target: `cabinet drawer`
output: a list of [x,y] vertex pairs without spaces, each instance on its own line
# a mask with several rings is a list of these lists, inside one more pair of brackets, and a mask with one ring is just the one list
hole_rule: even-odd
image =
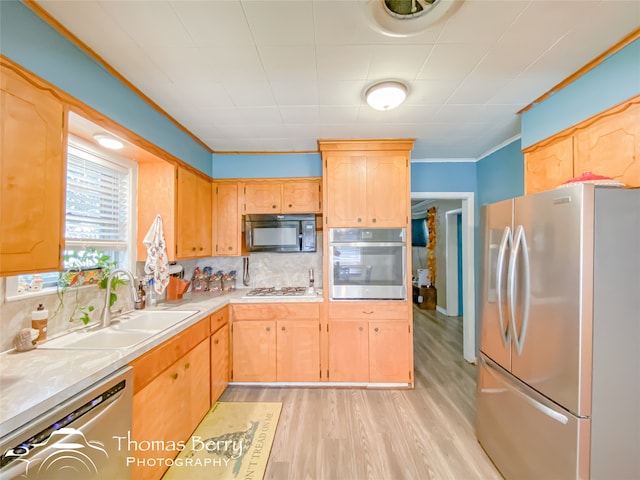
[[410,316],[409,304],[405,302],[399,303],[375,302],[355,302],[345,303],[329,302],[329,318],[337,320],[359,320],[363,319],[372,320],[379,320],[377,319],[408,321]]
[[133,367],[134,383],[134,394],[143,388],[162,372],[183,356],[210,335],[210,319],[207,317],[146,353],[128,364]]
[[261,304],[239,305],[232,305],[232,320],[262,320],[285,319],[301,318],[308,319],[314,319],[319,318],[320,312],[320,303],[265,303]]
[[225,306],[217,311],[210,315],[210,331],[212,334],[218,331],[220,328],[228,323],[229,316],[229,312],[228,307]]

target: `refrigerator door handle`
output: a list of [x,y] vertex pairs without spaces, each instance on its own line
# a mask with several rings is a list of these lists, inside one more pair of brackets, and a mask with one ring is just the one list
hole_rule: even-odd
[[[542,403],[523,391],[516,385],[505,380],[504,374],[498,373],[496,367],[486,360],[482,359],[482,364],[487,367],[487,370],[496,381],[502,384],[505,390],[511,390],[540,412],[556,421],[565,425],[569,422],[569,418],[565,415]],[[494,393],[498,393],[499,389],[493,389]]]
[[496,289],[497,297],[498,315],[501,337],[505,346],[508,346],[510,342],[510,331],[508,322],[503,321],[505,316],[503,310],[502,285],[503,283],[503,271],[505,256],[507,249],[512,250],[513,238],[511,231],[511,229],[508,225],[504,230],[499,249],[496,264]]
[[[510,259],[508,271],[509,289],[510,320],[517,352],[520,356],[523,350],[528,324],[530,304],[530,267],[528,249],[525,232],[523,227],[520,224],[516,229],[513,245],[513,251]],[[523,278],[524,283],[523,287],[524,295],[522,307],[523,314],[521,331],[519,333],[516,326],[516,309],[513,303],[516,298],[517,278],[517,260],[520,253],[522,249],[524,273]]]

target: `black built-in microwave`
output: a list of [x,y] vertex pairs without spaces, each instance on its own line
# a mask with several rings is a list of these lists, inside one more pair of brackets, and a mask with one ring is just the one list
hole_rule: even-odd
[[245,216],[245,239],[248,252],[316,252],[316,220],[314,214],[253,214]]

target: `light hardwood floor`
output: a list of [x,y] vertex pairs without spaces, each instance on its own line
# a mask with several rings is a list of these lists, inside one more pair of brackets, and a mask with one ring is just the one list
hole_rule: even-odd
[[420,310],[414,306],[415,390],[376,390],[337,388],[294,388],[229,386],[219,401],[281,401],[283,407],[264,479],[277,480],[425,480],[429,479],[486,480],[502,478],[477,442],[473,427],[474,417],[475,367],[462,359],[462,317],[447,317],[436,312]]

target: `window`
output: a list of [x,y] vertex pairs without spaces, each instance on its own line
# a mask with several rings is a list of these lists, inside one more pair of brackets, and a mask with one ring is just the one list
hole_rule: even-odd
[[[134,162],[117,157],[110,152],[105,152],[79,139],[71,137],[68,144],[67,165],[65,230],[65,268],[79,268],[78,258],[87,258],[86,252],[95,250],[105,253],[119,266],[131,268],[133,264],[135,223],[133,219],[135,201],[136,166]],[[36,286],[36,292],[45,292],[55,288],[60,274],[56,271],[41,274],[23,275],[7,279],[7,299],[15,296],[34,293],[32,285],[38,285],[42,280],[42,291]],[[81,267],[89,267],[92,265],[82,264]]]

